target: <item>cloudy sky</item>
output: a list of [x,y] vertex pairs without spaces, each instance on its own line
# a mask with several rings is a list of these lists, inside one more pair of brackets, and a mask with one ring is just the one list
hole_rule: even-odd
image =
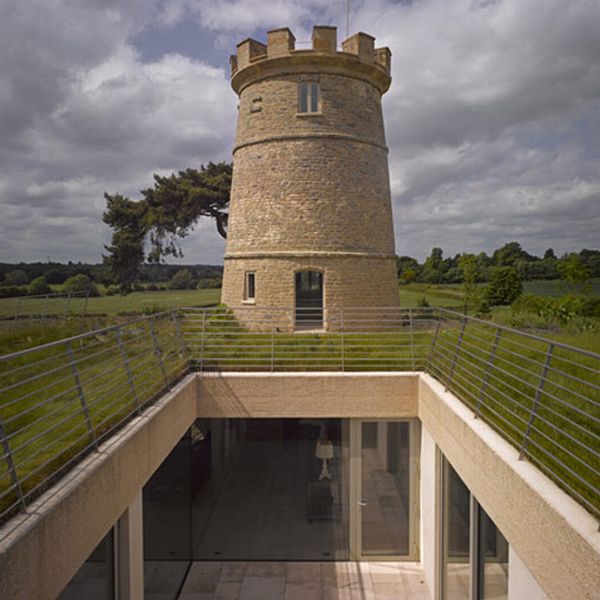
[[[395,221],[397,253],[424,258],[433,246],[441,246],[447,255],[462,251],[490,251],[509,241],[519,240],[527,251],[538,254],[551,246],[558,252],[600,247],[600,2],[594,0],[354,0],[350,1],[350,32],[364,30],[392,49],[393,83],[384,100]],[[0,28],[0,261],[71,260],[98,262],[111,233],[101,221],[104,191],[138,197],[139,190],[151,184],[153,172],[164,174],[208,161],[231,160],[237,101],[228,84],[227,59],[238,41],[250,36],[263,41],[267,29],[289,25],[300,42],[310,39],[312,24],[338,25],[340,42],[345,32],[345,0],[3,0]],[[224,246],[210,222],[201,223],[183,245],[186,262],[221,263]]]

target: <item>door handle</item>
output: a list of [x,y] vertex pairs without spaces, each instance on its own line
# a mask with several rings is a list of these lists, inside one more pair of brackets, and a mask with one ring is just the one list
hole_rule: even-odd
[[365,507],[367,506],[367,502],[363,500],[357,502],[357,505],[361,507]]

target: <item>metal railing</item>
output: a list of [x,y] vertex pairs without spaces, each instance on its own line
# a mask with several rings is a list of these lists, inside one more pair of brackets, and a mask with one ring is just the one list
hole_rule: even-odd
[[86,317],[87,308],[90,295],[89,291],[79,292],[50,293],[41,295],[8,297],[0,299],[0,321],[16,321],[24,319],[43,321],[53,318],[66,318],[70,315]]
[[0,519],[5,519],[27,504],[79,459],[188,370],[211,371],[425,371],[437,379],[518,449],[522,458],[528,458],[596,516],[600,516],[600,355],[446,310],[430,308],[325,309],[302,320],[291,310],[229,309],[215,308],[176,310],[0,357]]
[[339,371],[378,370],[414,371],[424,369],[431,336],[437,317],[433,310],[381,308],[307,309],[299,319],[298,311],[251,308],[236,309],[235,313],[223,308],[207,309],[185,309],[183,321],[184,337],[189,351],[192,368],[207,371],[246,371],[335,370]]
[[600,355],[551,340],[449,311],[440,311],[440,317],[433,337],[426,370],[443,384],[473,410],[476,416],[483,419],[518,449],[521,458],[527,458],[600,519]]
[[19,508],[23,509],[70,467],[92,450],[132,416],[138,414],[147,403],[158,396],[188,368],[187,352],[183,344],[178,313],[171,311],[50,343],[0,357],[0,522],[7,519]]

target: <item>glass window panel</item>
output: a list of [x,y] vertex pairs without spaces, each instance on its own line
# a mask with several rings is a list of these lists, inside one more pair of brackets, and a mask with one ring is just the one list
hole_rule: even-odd
[[470,492],[451,465],[444,458],[443,467],[443,578],[444,600],[462,600],[469,597],[470,581]]
[[479,561],[479,600],[507,600],[508,596],[508,543],[502,534],[484,510],[479,506],[479,551],[478,555]]
[[204,432],[203,439],[193,451],[192,467],[194,559],[200,560],[348,560],[348,500],[347,486],[348,434],[340,419],[211,419],[200,421],[198,425]]
[[189,429],[143,488],[144,554],[144,563],[145,595],[162,593],[161,597],[175,599],[185,577],[191,557],[191,500],[190,455],[191,438]]
[[255,299],[255,272],[246,272],[246,281],[245,292],[246,290],[245,299]]
[[113,529],[112,528],[95,549],[59,596],[57,600],[80,600],[84,598],[88,600],[114,600],[114,567]]
[[362,501],[361,512],[362,534],[362,554],[372,556],[406,556],[410,554],[410,522],[411,518],[410,503],[410,422],[362,422]]
[[298,110],[300,113],[304,113],[308,112],[308,83],[299,83],[299,103]]
[[311,83],[311,103],[310,112],[318,112],[319,108],[319,83]]

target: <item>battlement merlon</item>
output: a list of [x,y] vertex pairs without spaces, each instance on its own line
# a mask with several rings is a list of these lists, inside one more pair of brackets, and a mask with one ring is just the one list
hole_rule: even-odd
[[250,38],[237,44],[237,54],[230,58],[232,88],[239,94],[246,85],[258,80],[279,74],[314,73],[327,73],[353,76],[365,79],[377,87],[383,95],[391,83],[391,53],[389,48],[374,48],[375,37],[362,32],[357,33],[342,42],[342,52],[337,51],[337,28],[329,26],[314,26],[312,36],[312,49],[295,49],[295,35],[286,27],[267,32],[267,45]]

